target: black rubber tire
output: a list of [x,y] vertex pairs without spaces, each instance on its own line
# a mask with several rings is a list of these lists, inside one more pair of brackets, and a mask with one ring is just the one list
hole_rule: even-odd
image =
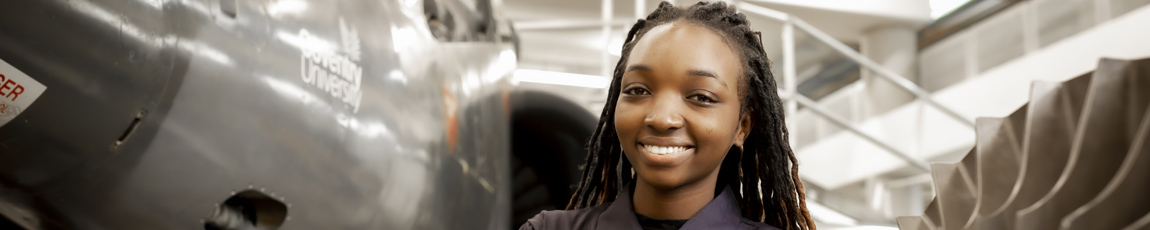
[[512,227],[516,229],[530,218],[542,211],[565,208],[571,196],[573,187],[579,181],[581,174],[578,165],[583,164],[587,153],[584,147],[587,140],[591,135],[597,121],[596,117],[578,105],[565,99],[548,93],[528,91],[512,94],[512,153],[513,176]]

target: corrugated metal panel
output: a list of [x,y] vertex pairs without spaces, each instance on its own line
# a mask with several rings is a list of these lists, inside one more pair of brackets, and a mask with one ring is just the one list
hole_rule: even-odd
[[1110,4],[1111,13],[1112,17],[1117,17],[1139,8],[1146,5],[1150,4],[1150,0],[1110,0],[1109,4]]
[[983,24],[974,32],[976,36],[971,37],[976,50],[978,72],[980,73],[1023,55],[1025,51],[1023,36],[1023,27],[1021,9],[1016,7],[1005,11],[1000,15]]
[[949,40],[937,44],[920,53],[919,60],[920,67],[919,72],[921,84],[923,88],[929,91],[935,91],[965,79],[969,75],[966,71],[968,63],[966,63],[965,40]]
[[1043,47],[1084,30],[1093,26],[1095,21],[1095,5],[1093,0],[1064,0],[1054,1],[1050,1],[1041,1],[1035,2],[1035,15],[1036,19],[1039,45]]

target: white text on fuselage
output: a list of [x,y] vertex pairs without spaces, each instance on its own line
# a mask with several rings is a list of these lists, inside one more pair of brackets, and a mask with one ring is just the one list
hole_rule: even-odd
[[[355,62],[359,60],[354,60],[347,55],[325,50],[310,50],[302,47],[301,64],[301,75],[303,82],[326,92],[351,108],[354,113],[358,111],[362,97],[361,84],[363,69]],[[313,41],[317,39],[306,30],[301,29],[298,36],[305,41]],[[358,50],[345,52],[358,54]],[[350,47],[346,43],[343,47]],[[358,49],[358,44],[353,45]],[[350,35],[342,34],[346,37]],[[348,38],[343,40],[347,42]],[[357,36],[353,34],[349,36]],[[358,39],[354,41],[358,43]]]

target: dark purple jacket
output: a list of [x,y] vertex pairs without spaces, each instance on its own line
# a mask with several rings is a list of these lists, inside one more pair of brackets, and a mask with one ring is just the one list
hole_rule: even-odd
[[[520,227],[520,230],[557,230],[580,229],[613,230],[642,230],[633,209],[631,197],[631,188],[627,185],[619,194],[614,202],[606,203],[593,207],[574,210],[567,210],[545,211],[533,217]],[[756,229],[777,230],[777,228],[761,222],[753,221],[743,218],[730,188],[726,188],[716,197],[682,226],[681,230],[710,229]]]

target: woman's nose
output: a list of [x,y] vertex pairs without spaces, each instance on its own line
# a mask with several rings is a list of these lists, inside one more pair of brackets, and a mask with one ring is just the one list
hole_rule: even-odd
[[683,118],[674,103],[668,100],[661,100],[656,102],[644,119],[644,123],[649,127],[657,131],[666,131],[675,130],[683,127],[684,123]]

